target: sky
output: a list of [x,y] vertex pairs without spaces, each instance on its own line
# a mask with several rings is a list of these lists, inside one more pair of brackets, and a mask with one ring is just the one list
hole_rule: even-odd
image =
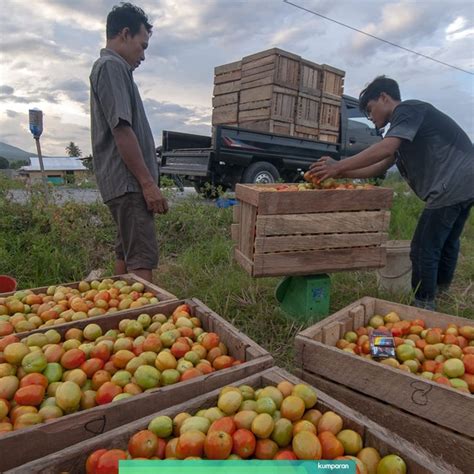
[[[244,56],[276,46],[317,63],[326,63],[346,71],[345,93],[357,96],[362,88],[377,75],[384,74],[399,81],[403,99],[420,99],[431,103],[454,119],[474,139],[474,0],[290,0],[294,3],[371,34],[471,72],[470,74],[439,64],[381,42],[299,9],[281,0],[140,0],[135,3],[145,10],[154,26],[145,61],[134,73],[157,145],[161,143],[162,130],[171,130],[210,135],[214,67],[240,59]],[[31,151],[35,151],[34,142],[28,128],[28,109],[38,107],[44,112],[44,131],[41,139],[44,155],[65,155],[65,146],[73,140],[85,155],[90,154],[89,75],[91,67],[105,43],[105,23],[107,14],[118,0],[2,0],[0,21],[0,141]]]

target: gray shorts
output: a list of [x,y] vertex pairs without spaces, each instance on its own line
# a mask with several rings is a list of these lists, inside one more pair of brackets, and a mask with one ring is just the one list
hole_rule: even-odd
[[117,236],[115,250],[116,258],[125,262],[128,271],[139,269],[145,269],[150,270],[156,268],[158,264],[158,246],[153,213],[148,210],[146,203],[141,193],[131,192],[111,200],[106,203],[110,211],[117,226]]

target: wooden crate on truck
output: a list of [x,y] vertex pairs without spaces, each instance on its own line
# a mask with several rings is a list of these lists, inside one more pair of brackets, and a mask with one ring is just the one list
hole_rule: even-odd
[[[273,359],[269,353],[236,328],[197,299],[176,300],[122,313],[117,313],[94,320],[105,337],[108,331],[124,333],[123,329],[130,321],[141,320],[143,313],[153,316],[159,314],[169,318],[180,305],[188,305],[191,317],[199,319],[203,331],[216,333],[232,358],[242,362],[226,367],[217,367],[215,371],[204,370],[193,373],[192,378],[180,379],[171,384],[165,380],[147,390],[124,399],[106,403],[101,402],[95,406],[30,426],[3,433],[0,439],[0,473],[4,471],[101,434],[159,410],[203,394],[273,366]],[[80,338],[85,334],[78,331],[89,325],[91,321],[84,320],[36,331],[43,334],[54,329],[60,334],[60,341],[74,336]],[[166,369],[158,363],[158,354],[162,352],[159,347],[146,353],[150,356],[157,355],[153,366],[160,367],[162,375]],[[115,351],[106,363],[110,362],[115,365],[113,357],[119,357]],[[18,334],[20,338],[38,336],[38,334]],[[141,366],[150,365],[149,361],[134,367],[137,371]],[[129,367],[122,362],[117,367]],[[4,390],[9,388],[2,384],[0,389]],[[119,349],[124,354],[131,351]],[[161,348],[167,347],[163,341]]]
[[[403,320],[422,320],[425,327],[446,329],[449,323],[461,327],[474,327],[473,320],[420,309],[371,297],[365,297],[339,311],[333,315],[301,332],[295,339],[296,353],[296,365],[309,380],[323,387],[331,387],[338,398],[361,406],[366,405],[374,419],[381,423],[385,421],[399,434],[408,438],[411,432],[415,438],[424,428],[427,434],[419,440],[422,445],[422,439],[432,452],[441,451],[448,457],[457,456],[453,440],[464,447],[464,453],[469,450],[472,456],[461,458],[461,462],[471,461],[474,450],[474,395],[439,383],[414,373],[396,368],[336,347],[336,343],[349,331],[355,331],[367,325],[374,315],[385,316],[390,313],[395,313]],[[399,415],[400,423],[395,424]],[[444,446],[442,439],[448,440]],[[416,429],[418,419],[420,428]]]
[[387,239],[393,190],[376,187],[368,189],[288,191],[276,191],[276,185],[250,185],[236,184],[236,198],[241,202],[234,213],[233,235],[237,241],[234,251],[235,260],[251,275],[255,277],[289,275],[300,275],[383,267],[387,258],[383,245]]
[[[146,430],[150,422],[158,416],[166,416],[172,418],[181,413],[188,413],[193,415],[200,410],[217,406],[220,390],[211,390],[204,395],[190,390],[188,402],[164,408],[156,405],[153,412],[146,416],[89,440],[76,444],[37,460],[10,470],[6,474],[38,473],[49,474],[64,472],[75,474],[85,472],[85,464],[89,455],[98,449],[118,449],[127,450],[129,439],[139,431]],[[330,395],[316,389],[317,397],[316,409],[323,413],[331,411],[337,413],[342,419],[344,429],[349,429],[358,433],[362,439],[363,446],[375,448],[381,455],[396,454],[404,460],[408,474],[426,474],[435,472],[439,474],[461,474],[460,470],[437,457],[432,456],[421,447],[408,442],[387,429],[380,426],[365,417],[363,413],[354,410],[334,399]],[[295,385],[303,382],[299,379],[280,368],[276,367],[228,384],[235,387],[248,386],[255,390],[269,386],[276,386],[283,381]],[[186,465],[184,460],[183,471]]]

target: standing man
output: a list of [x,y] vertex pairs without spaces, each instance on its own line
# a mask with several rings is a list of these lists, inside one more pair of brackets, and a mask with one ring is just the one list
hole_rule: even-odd
[[390,127],[383,140],[350,158],[338,162],[325,156],[311,166],[311,174],[322,180],[331,177],[367,178],[379,176],[395,163],[402,175],[419,198],[426,202],[426,206],[420,217],[411,245],[412,277],[412,286],[415,296],[413,305],[434,310],[436,293],[448,290],[454,275],[460,247],[460,237],[474,202],[474,159],[473,144],[467,135],[452,119],[429,104],[418,100],[401,101],[398,82],[380,75],[361,92],[359,99],[360,108],[379,129],[390,123]]
[[94,168],[99,189],[104,202],[109,208],[117,227],[115,275],[132,271],[148,281],[152,281],[152,270],[158,265],[158,247],[154,222],[154,213],[163,214],[168,211],[168,205],[157,184],[158,172],[154,141],[139,92],[133,78],[133,72],[145,58],[144,52],[148,45],[152,28],[144,11],[128,2],[114,7],[107,17],[106,32],[106,46],[94,64],[90,75],[91,95],[91,122]]

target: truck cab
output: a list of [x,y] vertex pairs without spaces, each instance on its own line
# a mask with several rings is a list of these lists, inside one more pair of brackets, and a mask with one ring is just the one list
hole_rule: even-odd
[[357,99],[343,95],[341,110],[340,129],[337,143],[269,133],[222,125],[214,127],[212,137],[163,130],[162,145],[159,156],[161,174],[180,177],[192,181],[197,191],[202,192],[207,183],[213,187],[220,187],[224,190],[233,189],[236,183],[272,183],[281,179],[287,182],[297,181],[313,162],[323,156],[329,156],[335,159],[342,159],[356,154],[381,139],[377,131],[364,115],[359,111]]

